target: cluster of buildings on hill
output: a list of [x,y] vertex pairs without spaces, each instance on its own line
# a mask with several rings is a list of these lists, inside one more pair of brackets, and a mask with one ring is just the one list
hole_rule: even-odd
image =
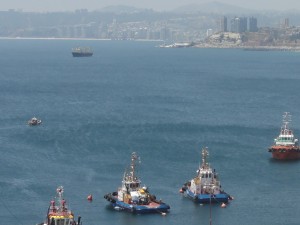
[[[279,49],[290,50],[300,49],[300,27],[290,26],[289,24],[289,20],[287,17],[284,21],[279,27],[257,27],[257,18],[251,17],[235,17],[230,20],[230,22],[227,21],[227,17],[225,16],[220,19],[219,30],[218,32],[214,32],[210,31],[212,33],[207,32],[207,38],[197,46],[202,47],[216,47],[220,48],[237,47],[267,47],[268,49],[273,48]],[[229,30],[228,28],[228,24],[230,24]]]
[[249,17],[249,21],[247,17],[235,17],[230,20],[230,31],[228,28],[228,24],[227,17],[225,16],[220,19],[220,31],[223,32],[227,32],[229,31],[235,33],[240,33],[248,31],[251,32],[257,32],[258,30],[257,22],[257,18],[253,17]]
[[[226,16],[223,16],[220,20],[220,26],[219,24],[220,30],[220,32],[231,32],[235,33],[252,32],[256,32],[258,31],[257,18],[253,17],[235,17],[230,20],[230,29],[228,29],[228,20]],[[288,28],[289,26],[289,19],[287,18],[285,18],[284,23],[282,26],[282,28]]]
[[[36,13],[27,13],[19,11],[9,10],[11,11],[0,11],[0,37],[17,38],[80,38],[106,39],[117,40],[161,40],[168,44],[180,42],[198,43],[213,35],[213,39],[222,43],[238,43],[247,41],[253,43],[278,43],[279,39],[286,43],[293,41],[294,43],[299,39],[300,35],[297,27],[289,27],[289,20],[285,19],[283,26],[278,27],[277,21],[281,19],[282,15],[265,14],[260,16],[258,15],[260,27],[258,27],[258,19],[254,17],[234,17],[228,20],[224,15],[220,20],[220,15],[209,13],[180,13],[145,11],[130,13],[89,12],[85,10],[70,12]],[[284,17],[291,16],[291,21],[300,21],[300,15],[295,15],[285,14]],[[228,33],[223,35],[215,36],[219,33]]]

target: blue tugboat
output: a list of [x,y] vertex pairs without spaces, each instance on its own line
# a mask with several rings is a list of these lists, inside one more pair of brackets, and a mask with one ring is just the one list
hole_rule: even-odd
[[104,198],[109,201],[115,210],[124,210],[129,212],[138,214],[153,213],[160,213],[165,216],[168,211],[169,213],[170,206],[160,200],[156,200],[155,195],[151,195],[147,187],[141,185],[141,181],[136,175],[135,166],[136,168],[136,163],[139,158],[135,152],[133,152],[131,157],[131,161],[130,170],[125,171],[123,178],[122,185],[117,192],[110,193],[105,195]]
[[187,197],[191,198],[193,200],[197,203],[203,203],[201,204],[209,203],[207,204],[214,203],[223,203],[222,207],[226,207],[224,204],[228,203],[228,201],[233,199],[232,197],[221,189],[221,185],[216,172],[215,169],[212,169],[207,161],[209,153],[207,148],[202,148],[202,163],[197,171],[197,176],[184,184],[182,188],[180,189],[180,193],[183,193]]

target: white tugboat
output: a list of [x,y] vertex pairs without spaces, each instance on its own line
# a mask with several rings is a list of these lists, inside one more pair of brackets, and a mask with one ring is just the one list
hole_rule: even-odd
[[221,185],[216,172],[215,169],[212,169],[207,161],[209,153],[207,148],[202,148],[202,163],[197,171],[196,177],[185,183],[183,187],[180,189],[180,193],[182,193],[186,196],[192,199],[198,203],[226,203],[233,198],[221,189]]
[[122,183],[122,185],[117,192],[110,193],[105,195],[104,198],[107,199],[116,210],[123,210],[138,214],[151,213],[160,213],[163,215],[170,210],[170,206],[160,200],[160,201],[156,200],[155,195],[151,195],[147,187],[141,187],[141,180],[137,177],[135,167],[136,169],[136,163],[138,159],[137,153],[133,152],[132,154],[131,161],[130,170],[125,172]]

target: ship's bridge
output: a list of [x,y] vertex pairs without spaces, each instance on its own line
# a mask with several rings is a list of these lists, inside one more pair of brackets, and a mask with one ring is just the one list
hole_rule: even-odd
[[294,139],[294,135],[281,135],[276,139],[274,140],[277,145],[293,145],[297,143],[298,141],[298,139]]
[[53,215],[49,217],[49,221],[51,225],[70,225],[74,224],[74,222],[73,215],[71,214],[67,215]]
[[200,170],[199,175],[199,176],[201,179],[201,183],[204,184],[212,182],[213,178],[214,179],[216,180],[217,178],[217,174],[210,168],[208,169]]

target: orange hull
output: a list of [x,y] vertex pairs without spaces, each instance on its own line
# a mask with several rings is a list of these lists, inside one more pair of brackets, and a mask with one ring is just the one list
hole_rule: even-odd
[[295,146],[272,146],[268,151],[272,153],[272,157],[275,159],[286,160],[300,159],[300,148]]

